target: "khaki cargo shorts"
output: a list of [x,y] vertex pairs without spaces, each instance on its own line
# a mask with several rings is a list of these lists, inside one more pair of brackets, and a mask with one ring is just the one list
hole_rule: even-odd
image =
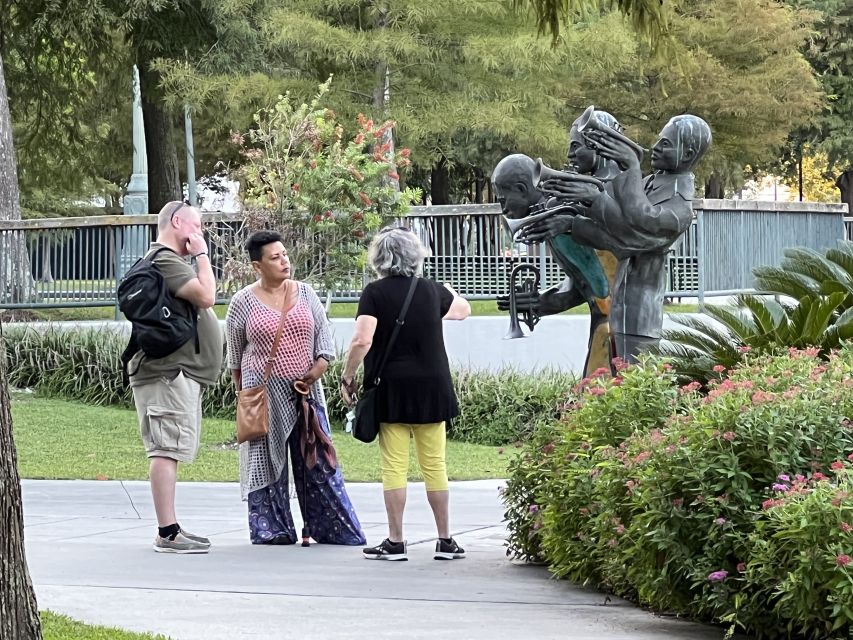
[[154,382],[133,387],[132,390],[139,420],[141,435],[148,457],[164,457],[187,463],[194,461],[199,448],[201,425],[201,400],[202,388],[200,384],[186,377],[182,373],[172,380],[164,377]]

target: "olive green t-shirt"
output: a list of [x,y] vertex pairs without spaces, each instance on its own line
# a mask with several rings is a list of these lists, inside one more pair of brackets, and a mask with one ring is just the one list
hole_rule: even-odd
[[[202,385],[208,386],[216,384],[222,370],[224,355],[224,339],[220,324],[213,309],[196,309],[198,316],[197,326],[199,342],[199,353],[196,353],[195,339],[191,339],[175,352],[163,358],[152,359],[139,352],[130,360],[129,371],[137,371],[130,379],[131,387],[153,382],[163,377],[173,379],[180,373]],[[189,262],[171,250],[160,251],[154,259],[162,274],[171,293],[175,295],[180,288],[198,275]],[[156,242],[151,244],[149,253],[164,246]]]

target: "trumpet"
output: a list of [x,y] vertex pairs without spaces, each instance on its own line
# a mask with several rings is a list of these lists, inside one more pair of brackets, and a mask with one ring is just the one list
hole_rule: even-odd
[[581,133],[591,149],[597,149],[596,139],[603,135],[609,136],[626,144],[631,147],[640,159],[648,150],[618,131],[602,123],[594,117],[594,113],[595,109],[594,105],[590,105],[583,113],[577,121],[577,131]]
[[551,168],[544,164],[541,158],[536,158],[533,179],[533,184],[539,189],[542,183],[551,179],[556,179],[571,182],[578,182],[590,184],[594,186],[600,191],[604,191],[604,183],[600,180],[592,176],[582,174],[572,171],[562,171]]
[[557,209],[546,210],[524,217],[525,218],[514,219],[504,216],[504,222],[513,240],[516,241],[516,237],[521,230],[526,226],[546,218],[556,213]]
[[[532,332],[535,326],[540,321],[540,316],[531,308],[521,313],[521,318],[517,309],[517,296],[526,293],[538,293],[540,281],[540,272],[534,265],[523,263],[515,266],[511,271],[509,281],[510,327],[504,339],[514,339],[526,337],[520,325],[523,321]],[[533,279],[527,278],[520,286],[515,283],[520,272],[530,270],[534,275]]]
[[504,223],[513,241],[525,242],[517,237],[524,227],[559,213],[579,213],[574,203],[566,201],[560,201],[555,198],[550,198],[548,201],[531,207],[528,215],[522,218],[510,218],[506,216],[503,217]]

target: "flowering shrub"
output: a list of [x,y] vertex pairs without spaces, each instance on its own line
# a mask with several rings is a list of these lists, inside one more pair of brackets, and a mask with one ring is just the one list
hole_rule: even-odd
[[853,485],[849,460],[839,460],[830,464],[830,474],[814,473],[811,478],[785,476],[774,488],[777,496],[766,501],[765,510],[749,538],[748,561],[743,564],[744,597],[729,618],[736,622],[746,619],[773,617],[790,621],[794,632],[801,638],[849,638],[853,625],[853,578],[850,565],[853,552]]
[[[818,614],[802,593],[819,600],[823,587],[808,577],[807,561],[793,553],[793,544],[784,551],[802,564],[799,590],[771,610],[765,602],[785,572],[758,560],[762,542],[768,545],[766,521],[789,504],[813,496],[810,488],[844,471],[837,466],[853,451],[853,436],[847,416],[853,415],[853,367],[848,352],[820,360],[815,350],[795,350],[776,356],[744,354],[744,361],[733,370],[716,370],[704,395],[696,383],[680,384],[665,363],[652,361],[620,372],[618,378],[590,380],[557,424],[540,427],[516,462],[505,495],[510,531],[510,553],[520,557],[545,559],[556,575],[596,585],[658,608],[741,626],[762,637],[786,637],[788,622],[814,623],[804,613]],[[827,546],[823,557],[833,559],[832,570],[844,570],[853,547]],[[831,606],[819,621],[824,633]],[[839,535],[847,535],[839,522],[833,523]],[[784,523],[790,529],[796,520]]]
[[329,89],[330,80],[320,86],[317,96],[309,104],[293,105],[290,94],[280,97],[277,104],[256,114],[254,128],[245,134],[235,133],[231,136],[246,161],[236,173],[240,181],[244,207],[243,226],[235,237],[219,236],[218,241],[229,255],[225,267],[225,288],[232,290],[254,280],[252,269],[242,250],[244,238],[255,230],[272,228],[282,233],[297,278],[310,282],[325,291],[350,288],[354,277],[360,281],[366,243],[372,233],[394,218],[405,214],[409,204],[420,198],[416,190],[397,191],[398,172],[411,165],[409,149],[403,149],[395,154],[392,149],[392,120],[379,124],[359,115],[355,134],[349,138],[332,110],[320,107],[320,101]]

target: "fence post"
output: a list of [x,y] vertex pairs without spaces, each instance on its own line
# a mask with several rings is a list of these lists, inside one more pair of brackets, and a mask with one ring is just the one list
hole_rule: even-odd
[[705,312],[705,258],[704,235],[704,209],[697,209],[697,270],[698,300],[700,314]]
[[[110,227],[114,241],[114,274],[116,291],[118,287],[121,270],[122,248],[123,244],[122,239],[122,233],[123,227],[118,225],[114,225]],[[117,296],[117,292],[114,296],[114,320],[121,320],[121,315]]]

